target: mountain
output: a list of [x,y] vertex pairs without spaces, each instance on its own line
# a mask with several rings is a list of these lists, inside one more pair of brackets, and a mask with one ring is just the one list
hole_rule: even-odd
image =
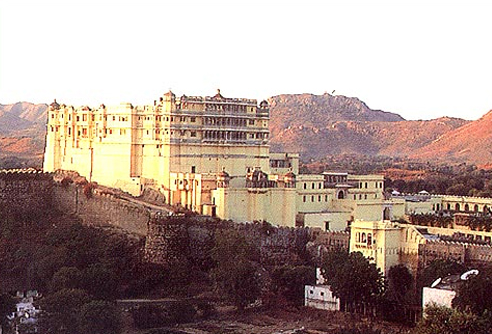
[[44,104],[35,104],[27,102],[20,102],[13,104],[0,104],[0,158],[11,157],[27,159],[31,163],[36,166],[40,166],[44,149],[46,113],[48,105]]
[[412,155],[412,158],[459,162],[470,162],[479,165],[492,165],[492,110],[476,121],[470,122],[454,130],[447,132],[419,150]]
[[398,114],[371,109],[363,102],[356,98],[341,96],[334,96],[326,93],[322,95],[303,94],[275,96],[269,99],[271,116],[270,126],[271,132],[271,145],[273,151],[291,151],[300,152],[303,158],[321,158],[327,155],[344,154],[406,156],[427,145],[449,131],[459,127],[469,122],[461,119],[446,117],[428,121],[406,121]]

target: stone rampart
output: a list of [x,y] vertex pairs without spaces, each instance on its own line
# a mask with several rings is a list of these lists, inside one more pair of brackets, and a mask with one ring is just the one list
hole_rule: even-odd
[[432,261],[438,259],[447,259],[456,261],[464,264],[468,266],[476,267],[489,266],[492,262],[492,246],[488,245],[484,245],[472,244],[464,242],[444,241],[436,241],[419,245],[419,264],[420,268],[424,268]]
[[73,214],[79,217],[84,224],[105,227],[115,227],[139,236],[145,236],[147,232],[147,225],[150,215],[149,210],[142,205],[125,199],[113,194],[103,192],[96,188],[92,188],[90,184],[64,184],[58,181],[53,189],[53,204],[65,212]]
[[43,210],[50,207],[52,203],[53,177],[52,173],[44,173],[41,171],[33,169],[16,169],[14,170],[0,170],[0,205],[2,205],[7,209],[15,211],[32,212]]
[[146,254],[149,261],[170,265],[175,261],[179,261],[186,253],[188,260],[199,264],[208,261],[207,257],[213,244],[215,233],[223,229],[234,229],[244,236],[249,243],[259,250],[260,262],[266,265],[298,264],[305,263],[305,257],[309,256],[306,250],[306,244],[310,241],[309,229],[299,229],[280,227],[274,227],[265,223],[240,224],[224,221],[209,220],[204,222],[192,217],[171,216],[161,218],[157,217],[151,220],[146,240]]

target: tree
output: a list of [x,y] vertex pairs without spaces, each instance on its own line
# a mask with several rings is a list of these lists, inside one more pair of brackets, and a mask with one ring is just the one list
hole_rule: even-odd
[[285,297],[288,302],[298,306],[302,306],[304,302],[304,285],[311,285],[315,284],[315,268],[308,266],[282,266],[274,269],[271,276],[272,280],[272,290],[278,295]]
[[336,250],[329,253],[323,260],[322,269],[322,273],[335,296],[340,298],[342,310],[348,308],[349,312],[355,310],[362,306],[374,303],[384,290],[383,276],[380,270],[359,252],[348,253],[342,250]]
[[445,260],[441,259],[437,259],[432,261],[424,268],[419,276],[418,283],[420,289],[425,286],[429,286],[438,278],[442,278],[452,274],[459,274],[464,273],[465,269],[464,265],[452,260],[447,259]]
[[260,285],[259,278],[256,273],[257,269],[257,264],[252,260],[257,259],[257,252],[255,248],[246,241],[245,237],[240,234],[235,230],[231,229],[227,229],[216,234],[215,239],[215,246],[212,250],[212,258],[215,262],[215,267],[210,271],[217,291],[222,294],[240,310],[257,299],[260,293]]
[[461,285],[458,289],[456,297],[453,300],[453,305],[459,309],[469,311],[476,315],[483,315],[485,311],[492,312],[492,270],[484,270],[486,269],[480,271],[478,275],[472,275],[465,281]]
[[11,315],[15,310],[15,301],[13,297],[8,294],[4,293],[0,294],[0,327],[4,330],[10,326],[9,322],[7,318],[7,316]]
[[82,306],[90,301],[90,297],[84,290],[76,289],[62,289],[40,300],[40,308],[42,312],[40,316],[39,323],[40,327],[44,332],[52,334],[65,334],[78,333],[77,318]]
[[386,319],[393,321],[404,322],[408,320],[405,316],[405,312],[402,312],[404,306],[412,303],[414,294],[409,293],[413,290],[413,276],[405,265],[397,265],[390,268],[388,274],[386,282],[387,284],[385,292],[380,306],[380,310]]
[[486,334],[490,333],[491,325],[490,320],[468,312],[464,312],[446,307],[442,306],[432,305],[428,307],[427,306],[425,315],[412,332],[412,334]]
[[78,320],[80,333],[89,334],[116,334],[121,332],[121,321],[118,310],[115,304],[111,302],[98,300],[94,300],[81,306]]

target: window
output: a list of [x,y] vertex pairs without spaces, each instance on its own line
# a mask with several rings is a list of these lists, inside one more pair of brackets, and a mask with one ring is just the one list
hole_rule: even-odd
[[190,122],[194,123],[195,121],[196,123],[196,117],[190,117]]
[[191,166],[191,173],[194,173],[192,174],[196,173],[196,166]]
[[314,202],[314,196],[315,195],[311,196],[311,202]]
[[249,125],[254,125],[254,120],[249,119],[251,120],[249,120]]
[[307,189],[307,185],[305,182],[303,185],[304,190],[305,189]]
[[318,202],[321,202],[321,195],[318,195]]
[[312,183],[312,189],[315,189],[315,183]]
[[306,202],[306,196],[303,196],[303,202]]
[[196,137],[196,131],[192,131],[191,130],[190,137]]

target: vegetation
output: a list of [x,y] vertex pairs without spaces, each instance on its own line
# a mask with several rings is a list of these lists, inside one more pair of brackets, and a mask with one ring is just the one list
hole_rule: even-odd
[[467,311],[462,311],[441,306],[432,305],[426,309],[426,314],[412,332],[412,334],[488,334],[492,329],[492,320],[488,314],[482,316],[478,316]]
[[215,240],[215,246],[212,251],[212,257],[216,264],[211,273],[217,293],[222,294],[239,309],[243,309],[249,304],[254,302],[260,295],[260,283],[257,271],[258,267],[256,262],[259,257],[254,247],[246,241],[245,237],[234,230],[226,230],[217,234]]
[[335,296],[340,298],[342,310],[354,311],[364,309],[368,306],[375,306],[378,298],[382,295],[384,288],[383,276],[380,270],[359,252],[355,252],[349,253],[344,250],[338,250],[327,253],[321,266],[323,275]]
[[453,306],[457,307],[460,310],[470,312],[478,316],[490,315],[492,311],[492,269],[481,269],[478,275],[473,275],[466,280],[458,289],[457,294],[453,301]]
[[329,156],[318,161],[304,162],[300,167],[301,173],[317,173],[329,170],[349,172],[357,174],[368,174],[373,173],[386,175],[385,186],[388,191],[396,190],[402,193],[417,193],[424,190],[434,194],[442,194],[464,196],[492,197],[492,170],[478,168],[477,166],[464,163],[448,164],[415,161],[404,158],[379,156],[346,155]]

